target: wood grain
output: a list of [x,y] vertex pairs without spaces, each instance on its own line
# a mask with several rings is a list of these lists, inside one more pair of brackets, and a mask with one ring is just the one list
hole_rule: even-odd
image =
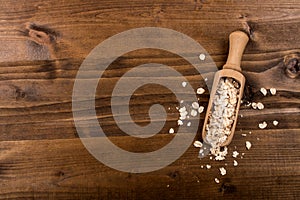
[[[208,0],[142,1],[91,0],[85,1],[75,0],[69,1],[3,0],[0,11],[0,174],[0,199],[300,199],[300,123],[300,92],[299,87],[300,61],[300,39],[299,35],[300,19],[300,2],[295,0],[263,1]],[[237,30],[247,31],[251,38],[242,60],[242,68],[247,80],[244,103],[241,107],[235,135],[229,150],[231,154],[235,148],[246,155],[237,159],[239,166],[233,167],[233,158],[229,155],[225,162],[217,162],[206,158],[202,160],[197,159],[198,150],[192,146],[174,163],[158,171],[142,174],[119,172],[104,165],[89,154],[78,137],[73,120],[72,109],[72,91],[76,74],[83,60],[95,46],[111,36],[126,30],[145,26],[163,27],[172,29],[185,34],[197,41],[205,48],[219,68],[225,64],[228,50],[228,37],[231,32]],[[122,148],[134,152],[148,152],[162,147],[174,138],[168,134],[169,127],[175,128],[179,112],[174,108],[180,104],[174,94],[167,89],[155,86],[146,86],[136,91],[130,102],[131,116],[136,123],[142,125],[149,123],[148,109],[154,103],[161,103],[167,109],[167,121],[160,133],[153,137],[143,140],[134,138],[124,134],[119,128],[114,120],[110,106],[110,101],[113,88],[122,75],[135,66],[150,62],[161,63],[172,67],[185,76],[193,88],[206,87],[203,77],[208,76],[210,82],[214,74],[209,69],[201,75],[184,59],[172,53],[154,49],[143,49],[122,55],[106,70],[96,93],[96,107],[98,120],[109,139]],[[258,91],[261,87],[277,89],[277,94],[264,96]],[[265,104],[265,110],[253,110],[247,104],[252,101]],[[222,178],[219,173],[218,168],[226,163],[227,175]],[[207,91],[199,100],[202,105],[207,106],[209,95]],[[261,131],[257,124],[265,120],[269,126]],[[245,148],[245,141],[251,141],[253,146],[248,152]],[[199,130],[201,130],[204,116],[204,112],[201,116]],[[212,164],[212,169],[201,169],[207,164]],[[272,125],[273,119],[280,122],[276,127]],[[215,176],[221,180],[218,185],[214,181]],[[96,78],[91,70],[90,79]],[[170,77],[175,82],[178,77]],[[124,106],[120,100],[119,107]],[[240,134],[247,134],[246,138]]]

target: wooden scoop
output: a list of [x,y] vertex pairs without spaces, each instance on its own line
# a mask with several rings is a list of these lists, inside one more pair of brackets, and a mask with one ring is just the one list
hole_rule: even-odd
[[237,95],[237,101],[235,109],[235,113],[233,116],[233,123],[231,124],[231,128],[230,133],[227,138],[225,142],[219,145],[221,146],[225,146],[229,145],[232,140],[234,133],[237,121],[238,113],[240,106],[241,99],[242,99],[245,82],[245,77],[242,75],[240,66],[243,53],[249,39],[247,34],[243,32],[239,31],[234,31],[236,32],[231,33],[229,37],[229,53],[227,61],[222,70],[218,71],[215,75],[213,84],[212,89],[210,94],[210,98],[205,119],[203,127],[202,136],[205,143],[209,143],[207,140],[207,132],[206,127],[209,122],[210,115],[212,114],[212,108],[216,93],[218,85],[221,79],[226,78],[233,78],[239,85],[239,91]]

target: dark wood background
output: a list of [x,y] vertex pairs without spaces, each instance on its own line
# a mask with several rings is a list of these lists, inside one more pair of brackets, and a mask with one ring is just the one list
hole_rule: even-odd
[[[223,0],[187,0],[131,1],[101,0],[73,1],[2,0],[0,11],[0,199],[300,199],[300,89],[299,85],[300,31],[300,2],[296,0],[251,0],[247,1]],[[230,148],[231,152],[236,147],[245,154],[243,159],[238,159],[239,167],[232,167],[233,158],[229,156],[226,161],[228,164],[226,176],[220,177],[218,167],[224,164],[211,161],[207,158],[200,161],[197,157],[198,150],[192,146],[176,161],[163,169],[150,173],[138,174],[126,173],[111,169],[98,161],[88,153],[79,139],[73,122],[71,106],[74,79],[81,63],[91,50],[108,37],[129,29],[146,26],[165,27],[184,33],[200,43],[212,57],[219,68],[225,63],[228,50],[228,35],[234,30],[243,30],[250,34],[251,38],[244,55],[242,65],[247,82],[244,102],[251,101],[262,101],[265,105],[265,109],[260,111],[242,105],[236,132]],[[131,101],[133,119],[140,124],[148,123],[148,109],[154,100],[172,108],[168,114],[168,120],[160,134],[144,142],[122,134],[116,125],[111,114],[108,94],[116,81],[124,72],[124,66],[128,68],[153,61],[172,66],[184,75],[195,89],[204,84],[202,77],[198,74],[181,58],[171,53],[148,49],[130,53],[122,56],[106,73],[107,78],[102,81],[105,87],[102,92],[97,93],[97,99],[107,103],[96,104],[100,122],[109,138],[116,144],[125,149],[138,152],[155,150],[173,138],[168,133],[169,127],[175,127],[178,114],[174,108],[178,103],[174,95],[169,91],[159,87],[153,95],[147,89],[141,90]],[[265,97],[258,91],[260,87],[275,87],[278,91],[276,96],[269,95]],[[265,130],[258,129],[258,122],[267,121],[269,125]],[[245,140],[250,140],[253,146],[250,151],[245,151]],[[207,105],[209,93],[205,93],[200,100],[203,105]],[[213,166],[211,170],[201,169],[201,166],[209,163]],[[274,119],[280,121],[277,127],[270,125]],[[219,185],[214,182],[215,176],[220,178]],[[142,95],[147,90],[148,95]],[[244,132],[247,136],[241,137]]]

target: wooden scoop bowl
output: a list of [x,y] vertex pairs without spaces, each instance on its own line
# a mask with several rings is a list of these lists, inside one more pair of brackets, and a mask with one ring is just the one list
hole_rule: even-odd
[[206,127],[208,123],[212,110],[213,103],[217,89],[219,83],[222,78],[232,78],[239,83],[239,91],[237,95],[237,101],[236,105],[234,118],[233,122],[231,126],[231,132],[228,136],[225,142],[219,145],[221,146],[225,146],[229,145],[232,140],[237,122],[238,114],[245,84],[245,78],[242,74],[240,65],[242,56],[249,39],[248,35],[245,33],[240,31],[236,31],[231,33],[229,37],[229,53],[226,64],[224,65],[222,70],[218,71],[215,75],[213,84],[212,89],[210,94],[210,98],[207,110],[203,127],[202,135],[204,142],[209,143],[206,138],[207,134]]

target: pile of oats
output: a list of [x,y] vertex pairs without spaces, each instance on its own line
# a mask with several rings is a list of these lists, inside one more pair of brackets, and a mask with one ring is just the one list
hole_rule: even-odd
[[240,86],[238,82],[231,78],[222,78],[217,86],[217,90],[215,96],[213,100],[212,108],[206,128],[207,133],[206,136],[206,141],[212,146],[211,150],[211,154],[215,156],[215,160],[224,160],[227,153],[227,149],[226,146],[222,152],[220,146],[220,145],[226,141],[228,136],[231,134],[231,130],[233,125],[236,113],[236,106],[237,108],[239,90]]

